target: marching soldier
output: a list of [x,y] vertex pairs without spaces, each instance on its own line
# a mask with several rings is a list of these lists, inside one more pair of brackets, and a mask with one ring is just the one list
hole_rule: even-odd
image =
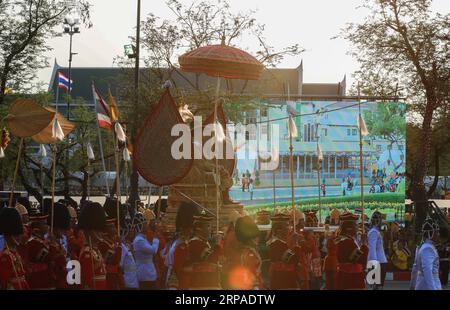
[[383,288],[386,272],[387,260],[384,249],[383,243],[383,239],[380,231],[382,222],[382,215],[378,210],[372,213],[371,222],[372,226],[368,233],[368,246],[369,250],[368,255],[368,261],[376,261],[380,264],[381,276],[381,284],[374,284],[373,289]]
[[230,253],[231,257],[227,257],[228,271],[228,280],[227,286],[232,289],[260,289],[264,287],[261,272],[262,261],[256,249],[255,249],[259,235],[259,229],[250,216],[244,216],[237,219],[235,226],[235,235],[239,245],[234,252]]
[[198,215],[198,211],[195,205],[184,202],[179,207],[176,218],[176,231],[178,236],[172,245],[169,251],[168,262],[168,268],[167,287],[174,289],[189,289],[191,284],[191,277],[192,271],[188,263],[188,242],[191,238],[193,233],[193,226],[194,216]]
[[[118,241],[117,222],[117,200],[113,199],[107,198],[104,207],[104,209],[108,217],[106,224],[106,230],[98,245],[100,251],[103,257],[103,260],[106,266],[106,282],[108,290],[119,290],[123,285],[123,277],[120,268],[120,263],[122,255],[122,248]],[[123,223],[125,217],[120,215],[120,222]]]
[[439,277],[439,256],[435,244],[439,242],[439,226],[436,221],[435,221],[428,216],[422,227],[423,244],[419,247],[417,249],[411,277],[410,288],[414,290],[440,290],[442,289]]
[[47,223],[48,215],[43,213],[51,209],[51,199],[45,199],[42,208],[41,212],[30,216],[30,222],[31,235],[26,244],[27,262],[27,280],[31,289],[55,289],[55,275],[50,267],[52,260],[50,249],[50,242],[45,237],[49,231]]
[[208,240],[211,235],[211,223],[214,218],[203,214],[199,216],[194,216],[194,236],[189,241],[187,246],[188,256],[187,266],[191,266],[192,270],[190,288],[193,289],[220,289],[219,260],[222,250],[217,241],[212,248]]
[[298,289],[296,266],[298,265],[298,255],[287,245],[287,239],[289,232],[289,223],[290,217],[282,214],[278,214],[272,217],[272,238],[268,241],[269,253],[269,257],[271,262],[269,272],[270,289]]
[[[25,245],[29,238],[30,238],[29,219],[29,215],[27,207],[19,202],[17,202],[15,208],[18,212],[21,218],[23,226],[23,233],[19,241],[19,245],[18,250],[22,258],[25,259],[26,257],[26,249]],[[23,198],[20,201],[24,202]]]
[[359,217],[349,212],[345,212],[340,217],[340,232],[336,239],[336,252],[338,264],[337,268],[336,289],[340,290],[355,289],[365,289],[365,274],[364,270],[366,266],[368,251],[367,242],[365,236],[362,236],[362,246],[358,245],[356,240],[357,230],[357,221]]
[[[53,235],[50,235],[49,242],[50,255],[51,259],[50,267],[55,278],[55,285],[56,289],[67,289],[68,287],[66,278],[67,274],[66,264],[67,262],[67,251],[63,242],[66,232],[70,227],[70,216],[69,211],[65,205],[60,203],[55,203],[54,206],[53,231],[54,229]],[[51,225],[52,217],[51,211],[48,220],[48,224]]]
[[140,289],[149,290],[155,290],[158,276],[154,262],[154,257],[158,251],[159,241],[156,237],[150,240],[147,239],[148,225],[142,213],[137,212],[134,216],[134,221],[136,224],[136,235],[133,242],[133,246],[137,268],[137,272]]
[[25,271],[22,260],[17,249],[20,237],[23,233],[23,225],[19,214],[15,208],[6,208],[6,207],[0,210],[0,234],[5,237],[5,248],[0,253],[0,289],[28,290],[29,286],[25,277]]
[[77,224],[78,220],[77,219],[77,213],[74,207],[70,206],[67,206],[70,216],[70,227],[67,233],[68,251],[69,257],[73,260],[78,260],[81,250],[85,243],[85,238],[84,234],[82,230],[78,229]]
[[326,280],[325,288],[328,290],[336,290],[336,277],[338,261],[337,262],[336,243],[336,232],[332,232],[328,231],[325,236],[326,240],[327,255],[324,261],[324,268]]
[[106,290],[106,268],[100,251],[98,245],[101,239],[101,234],[106,225],[106,218],[105,213],[102,207],[99,203],[93,203],[91,202],[81,209],[80,216],[78,222],[78,228],[83,230],[86,240],[81,251],[79,259],[81,267],[81,289]]

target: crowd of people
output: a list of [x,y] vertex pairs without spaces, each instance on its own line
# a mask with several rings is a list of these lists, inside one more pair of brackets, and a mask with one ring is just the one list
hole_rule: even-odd
[[[341,214],[334,208],[323,227],[319,225],[314,212],[289,211],[270,213],[264,209],[252,217],[243,212],[232,211],[228,225],[218,234],[212,231],[212,225],[215,220],[195,205],[185,202],[179,204],[175,224],[175,231],[163,230],[153,210],[142,205],[136,208],[126,204],[118,205],[115,199],[107,198],[103,206],[98,203],[86,201],[79,205],[69,200],[57,201],[52,209],[50,199],[45,199],[41,208],[33,209],[27,199],[19,198],[14,208],[4,207],[0,210],[0,233],[4,241],[0,246],[0,289],[91,289],[95,290],[140,289],[298,289],[302,290],[335,289],[366,289],[367,261],[378,261],[381,267],[381,282],[370,286],[375,289],[383,287],[389,257],[394,253],[399,256],[405,248],[405,238],[398,238],[391,254],[390,244],[386,245],[386,233],[382,233],[383,216],[378,212],[373,212],[369,228],[359,223],[360,216],[347,211]],[[423,229],[423,244],[417,248],[412,271],[411,289],[441,289],[441,283],[437,275],[443,270],[439,265],[439,251],[448,249],[439,246],[439,227],[432,219],[426,219]],[[80,283],[67,281],[67,263],[70,259],[80,262]],[[397,263],[400,265],[406,261],[399,259]]]

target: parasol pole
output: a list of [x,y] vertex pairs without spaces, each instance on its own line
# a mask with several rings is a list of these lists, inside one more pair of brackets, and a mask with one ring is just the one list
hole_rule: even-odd
[[17,156],[15,170],[12,183],[11,191],[9,199],[9,207],[13,207],[12,204],[13,199],[14,195],[15,188],[18,171],[20,162],[20,158],[22,154],[24,138],[23,137],[20,139],[19,146],[18,154]]
[[[319,227],[320,225],[322,217],[321,214],[321,193],[320,178],[321,162],[320,155],[318,152],[317,157],[317,169],[318,187],[318,195],[319,213]],[[318,135],[317,138],[317,150],[319,150],[319,144]]]
[[[293,128],[290,126],[294,124],[294,120],[288,122],[289,137],[289,141],[290,145],[289,144],[290,158],[289,162],[290,170],[291,192],[291,204],[293,216],[293,228],[295,233],[296,222],[295,201],[294,175],[294,171],[293,173],[294,166],[293,161],[293,147],[292,138]],[[288,101],[290,101],[290,93],[289,82],[287,86],[288,94]],[[290,120],[291,120],[292,116],[289,115]]]
[[51,190],[52,194],[51,211],[51,227],[50,231],[52,235],[53,234],[54,222],[54,208],[55,192],[55,188],[56,168],[56,144],[53,144],[52,148],[53,152],[53,160],[52,167],[53,165],[52,172],[52,185]]
[[[120,179],[119,158],[119,142],[117,133],[116,133],[114,129],[115,152],[115,156],[116,174],[116,186],[117,200],[116,204],[117,212],[117,230],[118,236],[120,239],[120,215],[119,217],[120,211],[121,196]],[[118,123],[118,120],[116,120],[116,123]]]
[[89,175],[90,167],[90,160],[88,157],[87,166],[87,192],[88,200],[90,200],[90,179]]
[[360,184],[361,190],[361,208],[362,216],[361,214],[362,222],[362,231],[363,235],[365,232],[364,211],[364,185],[363,164],[363,149],[362,130],[362,126],[361,122],[362,118],[361,111],[360,88],[359,83],[358,86],[358,101],[359,117],[358,121],[359,125],[359,132],[360,160],[360,180],[361,186]]
[[[219,205],[220,183],[220,175],[219,171],[218,154],[218,142],[216,137],[215,146],[215,157],[216,179],[215,181],[216,185],[216,234],[219,235]],[[218,125],[217,111],[218,107],[219,96],[220,84],[220,77],[217,77],[216,98],[214,108],[214,126],[218,127],[216,126],[223,126],[219,123]],[[217,138],[217,131],[216,129],[215,131],[215,135]]]
[[147,207],[150,207],[151,198],[151,194],[152,186],[149,182],[148,190],[147,203]]
[[164,187],[162,186],[160,186],[159,189],[159,196],[156,207],[157,217],[159,219],[161,218],[160,213],[161,199],[163,192]]

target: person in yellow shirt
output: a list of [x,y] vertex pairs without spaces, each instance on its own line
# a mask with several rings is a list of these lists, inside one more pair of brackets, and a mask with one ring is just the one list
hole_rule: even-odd
[[393,244],[393,253],[391,257],[391,261],[393,266],[398,269],[403,271],[408,270],[408,259],[411,255],[411,253],[408,248],[405,242],[405,241],[400,239],[400,240],[395,241]]

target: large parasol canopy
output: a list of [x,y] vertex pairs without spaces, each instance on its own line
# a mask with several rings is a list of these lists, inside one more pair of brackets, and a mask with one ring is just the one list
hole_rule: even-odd
[[[59,141],[53,137],[52,133],[53,125],[53,121],[51,121],[46,127],[37,134],[32,136],[32,139],[36,142],[42,144],[54,144]],[[46,110],[53,113],[57,119],[65,136],[66,136],[75,129],[75,125],[53,109],[48,107],[45,107]]]
[[41,106],[33,100],[29,99],[17,99],[10,108],[9,112],[5,119],[5,120],[12,135],[23,138],[39,134],[43,130],[50,125],[51,125],[55,115],[55,111]]
[[186,53],[179,57],[179,63],[182,70],[187,72],[202,73],[215,77],[220,77],[230,79],[257,80],[260,76],[264,66],[254,57],[245,51],[225,45],[223,41],[221,45],[212,45],[201,47]]

